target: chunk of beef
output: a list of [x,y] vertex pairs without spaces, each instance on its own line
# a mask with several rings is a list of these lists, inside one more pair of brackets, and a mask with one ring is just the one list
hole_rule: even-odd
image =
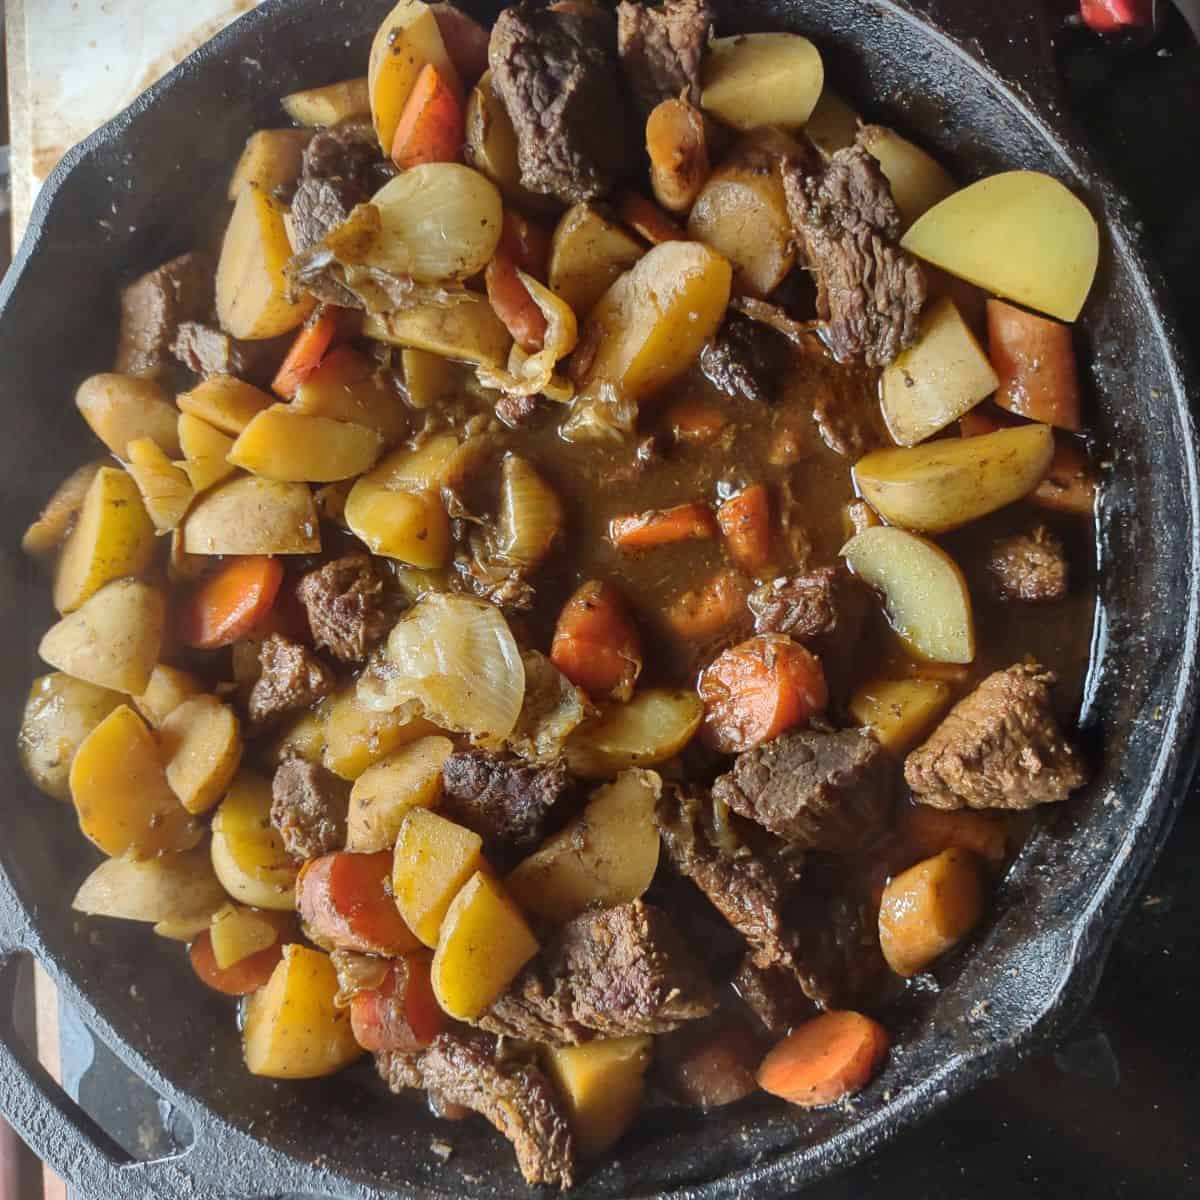
[[800,162],[785,162],[783,177],[791,220],[818,285],[818,309],[832,353],[840,362],[861,359],[874,366],[886,366],[916,340],[920,315],[926,300],[926,279],[918,262],[897,246],[901,220],[888,183],[876,160],[859,145],[837,151],[822,174],[808,174]]
[[801,641],[834,632],[838,622],[837,589],[839,570],[831,566],[768,581],[755,589],[749,597],[749,606],[754,615],[756,633],[780,633]]
[[303,861],[345,848],[349,797],[351,785],[323,767],[300,757],[288,757],[276,769],[272,784],[271,822],[281,835],[286,849],[293,858]]
[[987,565],[1002,593],[1007,598],[1029,602],[1042,602],[1062,599],[1068,592],[1068,566],[1062,543],[1059,538],[1042,525],[1027,534],[1018,534],[998,539],[992,548]]
[[513,1144],[517,1161],[527,1184],[555,1184],[564,1190],[573,1184],[575,1149],[567,1113],[553,1085],[534,1062],[488,1033],[471,1028],[439,1035],[419,1060],[420,1075],[432,1101],[442,1105],[460,1105],[482,1115]]
[[214,293],[214,279],[211,263],[203,256],[194,252],[180,256],[143,276],[123,289],[120,298],[120,325],[115,367],[116,372],[150,377],[161,372],[171,359],[172,346],[182,322],[204,320],[212,306]]
[[326,129],[318,131],[309,142],[303,155],[301,175],[303,179],[340,180],[355,184],[365,199],[369,198],[381,185],[396,174],[396,169],[383,154],[372,122],[367,116],[349,117]]
[[872,735],[856,730],[832,732],[807,730],[790,732],[739,756],[732,769],[713,783],[713,795],[731,809],[781,837],[808,849],[836,852],[856,851],[876,837],[886,824],[897,789],[898,775],[891,759]]
[[345,222],[355,207],[370,197],[354,180],[314,178],[301,179],[292,201],[291,212],[291,225],[295,252],[300,253],[317,245],[332,231]]
[[786,339],[770,326],[736,313],[730,313],[716,336],[703,347],[700,356],[701,369],[706,378],[719,390],[733,399],[743,399],[753,403],[768,404],[773,400],[780,376],[789,366],[791,355]]
[[811,1003],[793,973],[778,967],[763,968],[756,964],[752,955],[747,955],[733,979],[733,986],[743,1001],[759,1020],[768,1032],[774,1036],[783,1036],[803,1017],[812,1013]]
[[251,383],[262,384],[268,383],[285,354],[287,342],[276,339],[249,342],[236,340],[216,327],[197,321],[187,321],[180,324],[170,350],[176,359],[194,373],[203,377],[215,375],[231,375]]
[[805,930],[804,956],[806,995],[823,1008],[855,1008],[869,1005],[878,998],[880,986],[890,975],[880,947],[878,931],[878,904],[839,892],[832,894],[797,895],[789,904],[788,917],[797,927]]
[[571,785],[564,761],[560,760],[545,766],[531,766],[519,759],[473,750],[452,754],[443,765],[444,793],[440,811],[448,818],[475,831],[484,839],[489,854],[501,859],[511,859],[532,850],[542,839],[548,814]]
[[248,706],[251,722],[257,726],[266,725],[278,717],[307,707],[327,694],[333,688],[335,680],[332,671],[306,647],[277,634],[272,634],[265,639],[259,648],[260,676],[251,689]]
[[643,115],[647,115],[661,101],[684,96],[694,105],[700,105],[700,68],[714,16],[706,0],[667,0],[655,7],[630,0],[622,0],[617,9],[618,46],[621,63]]
[[379,1051],[375,1056],[376,1069],[392,1093],[399,1094],[406,1090],[419,1090],[424,1088],[424,1080],[419,1065],[424,1051]]
[[595,4],[543,9],[526,2],[503,9],[493,27],[489,48],[493,85],[507,111],[516,132],[522,183],[533,192],[552,194],[567,204],[590,200],[608,193],[636,159],[636,148],[630,135],[623,84],[616,52],[616,27],[610,13]]
[[1022,810],[1061,801],[1087,781],[1087,769],[1079,754],[1063,735],[1051,706],[1050,687],[1057,678],[1040,665],[1018,664],[988,676],[971,694],[957,704],[923,745],[909,754],[905,763],[905,780],[920,802],[939,809],[990,808]]
[[713,1012],[715,1005],[710,982],[663,911],[639,901],[604,910],[586,912],[568,923],[553,941],[524,970],[478,1023],[491,1032],[551,1044],[579,1044],[593,1039],[664,1033]]
[[337,559],[304,575],[297,588],[297,596],[305,607],[315,643],[345,662],[363,662],[372,647],[389,632],[395,621],[395,614],[385,592],[384,577],[368,553],[354,553]]

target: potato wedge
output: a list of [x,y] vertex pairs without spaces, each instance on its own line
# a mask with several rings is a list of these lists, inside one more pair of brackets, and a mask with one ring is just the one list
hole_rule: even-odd
[[972,438],[939,440],[911,448],[875,451],[859,461],[854,468],[854,479],[863,497],[892,525],[921,532],[943,532],[954,529],[1005,506],[1032,492],[1045,476],[1054,454],[1053,432],[1049,426],[1030,424]]
[[477,870],[456,896],[445,915],[431,969],[431,982],[439,1005],[450,1017],[471,1022],[486,1011],[538,951],[538,943],[516,904],[493,877]]
[[917,342],[884,370],[881,382],[881,405],[892,438],[902,446],[914,446],[946,427],[996,390],[1000,381],[985,352],[949,297],[937,301],[923,316]]
[[[245,186],[255,186],[268,194],[274,193],[276,189],[294,184],[300,175],[303,153],[311,137],[309,130],[284,128],[260,130],[250,135],[230,181],[227,193],[228,201],[235,202]],[[288,98],[283,101],[286,108]]]
[[[156,935],[168,940],[186,943],[190,943],[208,931],[211,916],[199,914],[195,917],[176,920],[170,919],[155,923],[153,930]],[[225,895],[223,888],[221,895],[224,901]]]
[[453,751],[453,744],[445,737],[430,735],[420,738],[369,767],[356,780],[351,791],[348,819],[346,849],[353,852],[368,853],[394,848],[403,818],[414,807],[436,808],[442,796],[442,765]]
[[179,415],[178,426],[179,438],[184,459],[182,465],[195,495],[203,492],[228,478],[236,472],[236,468],[226,460],[235,439],[220,431],[205,421],[185,411]]
[[167,851],[184,851],[197,846],[203,835],[203,827],[182,808],[169,786],[154,735],[131,708],[123,704],[112,711],[84,740],[73,759],[69,778],[70,790],[83,834],[106,854],[144,860]]
[[75,611],[68,614],[45,634],[38,648],[43,660],[74,678],[132,696],[144,693],[160,654],[165,630],[166,615],[165,602],[160,590],[133,579],[119,579],[105,585]]
[[840,96],[825,87],[805,126],[805,135],[826,162],[839,150],[854,145],[858,135],[860,117]]
[[154,667],[149,683],[143,694],[133,697],[133,704],[141,716],[155,729],[159,729],[168,716],[183,702],[204,692],[205,688],[195,676],[186,671],[161,663]]
[[575,1046],[541,1047],[541,1060],[566,1105],[577,1152],[584,1157],[593,1157],[610,1148],[630,1126],[638,1113],[644,1092],[644,1078],[653,1056],[653,1039],[645,1036],[602,1039]]
[[109,465],[108,460],[97,460],[77,468],[58,486],[36,520],[30,525],[23,536],[21,545],[24,552],[36,557],[46,557],[58,550],[65,541],[76,521],[92,482],[99,470]]
[[903,237],[902,246],[911,253],[990,292],[1071,323],[1077,319],[1090,290],[1098,266],[1099,234],[1097,223],[1085,205],[1059,181],[1036,171],[1015,171],[989,177],[951,195],[922,216]]
[[281,1079],[307,1079],[333,1074],[357,1060],[364,1053],[354,1037],[348,1009],[339,1009],[334,1002],[339,989],[336,972],[328,955],[296,944],[284,947],[282,961],[278,964],[265,987],[252,995],[246,1003],[243,1036],[244,1059],[251,1074]]
[[820,54],[810,40],[793,33],[755,33],[712,39],[702,70],[701,108],[736,129],[747,130],[769,125],[796,128],[806,125],[824,89],[824,69]]
[[429,734],[439,732],[432,724],[420,717],[406,718],[396,712],[383,712],[368,708],[360,703],[354,685],[330,697],[325,704],[321,731],[324,765],[343,779],[355,781],[371,766],[403,747]]
[[287,853],[281,837],[270,821],[272,795],[270,782],[257,774],[243,770],[236,777],[228,793],[218,807],[213,821],[211,855],[215,873],[228,894],[236,900],[254,907],[276,911],[295,910],[295,881],[300,867]]
[[552,236],[549,261],[548,280],[550,288],[565,301],[580,318],[585,317],[620,275],[631,268],[646,252],[645,247],[624,229],[608,219],[589,203],[579,203],[567,210],[559,221]]
[[189,851],[165,854],[142,861],[119,858],[109,859],[96,868],[79,888],[72,903],[73,910],[86,914],[153,923],[165,923],[207,926],[211,918],[226,902],[225,893],[212,869],[207,847],[199,846]]
[[426,569],[443,567],[449,562],[453,551],[450,521],[441,496],[433,491],[414,492],[391,489],[367,476],[355,482],[345,503],[344,518],[349,528],[373,553]]
[[141,437],[150,437],[169,456],[176,456],[180,450],[175,426],[177,414],[166,392],[156,382],[145,378],[110,373],[92,376],[82,383],[76,393],[76,406],[92,430],[115,456],[123,457],[129,442]]
[[486,460],[491,452],[491,445],[486,438],[469,437],[461,441],[457,435],[446,433],[427,438],[415,449],[404,447],[398,448],[381,461],[368,478],[390,489],[417,492],[455,488],[467,480]]
[[137,484],[131,476],[118,468],[104,467],[94,476],[73,529],[65,543],[57,564],[53,590],[54,605],[62,613],[73,612],[106,584],[119,578],[140,576],[150,565],[155,549],[154,526],[144,507]]
[[329,482],[356,477],[372,467],[382,451],[383,439],[375,430],[343,421],[302,414],[287,404],[277,404],[254,417],[239,436],[229,454],[229,461],[259,477],[286,482]]
[[72,761],[80,745],[98,724],[125,700],[120,693],[96,686],[59,672],[54,672],[35,679],[24,708],[17,744],[20,761],[30,780],[43,792],[59,800],[70,800],[69,774]]
[[214,960],[218,969],[224,970],[276,944],[280,939],[284,921],[295,922],[290,916],[252,909],[227,902],[212,917],[209,930]]
[[400,351],[404,382],[409,406],[419,411],[424,411],[434,407],[454,392],[459,381],[459,370],[445,358],[425,350],[409,347]]
[[916,678],[896,680],[879,679],[860,685],[848,702],[849,713],[859,725],[869,729],[883,746],[900,757],[921,742],[950,707],[952,696],[949,685],[945,681]]
[[858,136],[859,142],[878,162],[891,187],[892,193],[901,215],[903,228],[908,228],[929,210],[957,190],[957,184],[947,171],[927,152],[888,128],[877,125],[863,126]]
[[563,924],[593,903],[608,907],[637,899],[647,890],[657,868],[661,845],[654,811],[662,786],[661,778],[652,771],[630,770],[596,791],[582,813],[516,867],[505,880],[508,890],[526,911],[552,924]]
[[[216,430],[235,437],[243,431],[253,418],[273,405],[273,396],[231,375],[214,375],[205,379],[189,392],[181,394],[177,399],[179,409]],[[211,446],[215,452],[216,443],[200,441],[203,436],[203,430],[194,429],[190,431],[198,441],[197,453]],[[183,432],[180,428],[178,432],[182,443]]]
[[703,718],[703,706],[695,692],[669,689],[642,689],[627,703],[614,703],[603,706],[599,715],[573,732],[565,744],[565,754],[572,773],[591,778],[612,777],[631,767],[653,767],[679,754],[697,731]]
[[368,314],[364,324],[364,336],[402,347],[424,350],[452,360],[496,367],[506,367],[512,337],[484,296],[469,291],[454,295],[448,303],[423,303],[389,314]]
[[183,524],[183,549],[192,555],[269,555],[310,554],[319,552],[321,544],[318,518],[310,489],[304,484],[263,479],[253,476],[239,476],[201,496],[190,510]]
[[852,539],[842,548],[841,555],[857,576],[883,593],[891,626],[914,652],[931,661],[964,664],[974,661],[975,641],[972,608],[966,581],[954,560],[935,544],[899,528],[881,527],[870,528]]
[[168,533],[179,526],[194,496],[194,490],[187,474],[170,460],[152,440],[143,438],[132,441],[127,448],[127,470],[137,483],[145,510],[159,533]]
[[197,814],[208,811],[223,797],[239,766],[243,746],[239,722],[233,711],[212,695],[202,694],[182,702],[163,720],[160,730],[160,743],[165,756],[168,783],[187,811]]
[[370,115],[370,102],[367,77],[359,77],[292,93],[284,97],[281,102],[288,115],[299,124],[310,128],[331,126],[349,118]]
[[393,892],[397,906],[407,925],[425,945],[436,948],[443,920],[453,900],[469,878],[486,865],[482,855],[482,840],[479,835],[423,807],[409,809],[401,824],[394,851]]
[[232,336],[244,340],[261,340],[278,336],[298,328],[312,312],[316,302],[308,296],[294,302],[289,300],[284,268],[292,253],[284,222],[284,210],[275,198],[258,186],[251,184],[240,191],[224,238],[216,278],[216,305],[221,327]]
[[408,420],[401,402],[392,388],[380,382],[376,374],[376,364],[347,346],[334,349],[299,386],[291,403],[291,411],[311,417],[326,418],[373,430],[389,439],[400,436],[408,429]]

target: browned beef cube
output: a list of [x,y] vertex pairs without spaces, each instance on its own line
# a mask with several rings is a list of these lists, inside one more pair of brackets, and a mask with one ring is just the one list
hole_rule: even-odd
[[231,375],[254,384],[267,384],[280,364],[291,338],[247,342],[232,338],[216,327],[197,321],[187,321],[180,324],[171,347],[173,357],[199,376]]
[[273,633],[263,641],[259,651],[259,659],[262,671],[251,691],[248,705],[251,722],[257,726],[263,726],[282,716],[309,706],[332,690],[335,680],[332,672],[309,648]]
[[1008,598],[1028,602],[1044,602],[1062,599],[1068,593],[1068,567],[1062,543],[1054,534],[1042,525],[1031,532],[998,539],[992,548],[987,564],[1003,595]]
[[805,1015],[811,1015],[813,1008],[793,973],[778,967],[762,968],[754,962],[753,956],[747,955],[733,979],[733,985],[745,1004],[758,1018],[767,1031],[774,1036],[782,1036]]
[[749,597],[749,605],[755,617],[755,633],[781,633],[800,641],[836,631],[838,621],[837,588],[839,573],[837,568],[825,567],[768,581],[755,589]]
[[125,288],[120,295],[120,325],[115,367],[116,372],[144,376],[153,376],[161,372],[171,359],[171,348],[182,322],[204,320],[212,306],[214,293],[214,278],[211,265],[205,257],[193,252],[181,256],[146,274]]
[[279,831],[289,855],[303,861],[345,848],[350,785],[323,767],[298,757],[291,757],[284,760],[276,770],[272,785],[271,823]]
[[382,572],[367,553],[355,553],[335,560],[305,575],[298,586],[297,595],[306,608],[315,643],[345,662],[364,662],[370,649],[388,633],[394,623],[394,613],[387,600]]
[[767,325],[735,312],[729,314],[716,336],[705,345],[700,356],[701,369],[706,378],[720,391],[731,398],[764,405],[772,402],[781,378],[791,363],[791,353],[784,337]]
[[628,0],[621,0],[617,10],[619,52],[622,66],[644,116],[662,101],[684,95],[692,105],[699,106],[701,88],[700,69],[714,15],[705,0],[667,0],[656,6]]

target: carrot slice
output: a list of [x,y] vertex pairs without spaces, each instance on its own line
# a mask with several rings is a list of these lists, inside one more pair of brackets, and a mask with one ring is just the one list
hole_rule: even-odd
[[640,637],[621,593],[612,584],[593,579],[582,585],[565,604],[557,622],[550,653],[551,661],[571,682],[593,696],[629,700],[643,663]]
[[702,673],[698,690],[705,707],[704,735],[712,746],[723,753],[739,753],[753,748],[810,719],[812,715],[824,709],[828,702],[828,689],[820,660],[799,644],[780,634],[761,634],[723,652]]
[[303,919],[318,937],[339,949],[390,957],[417,949],[420,943],[403,920],[388,889],[392,867],[392,852],[387,850],[370,854],[337,852],[308,861],[301,870],[296,886],[297,907]]
[[232,644],[244,637],[262,621],[274,603],[283,578],[283,567],[277,558],[264,556],[246,556],[227,560],[215,573],[205,578],[183,601],[180,607],[177,626],[180,638],[188,646],[201,649],[213,649]]
[[356,1039],[369,1052],[393,1050],[413,1052],[424,1048],[446,1027],[447,1019],[437,1002],[431,983],[432,952],[423,950],[405,956],[394,963],[379,988],[358,992],[351,1001],[351,1023]]
[[627,191],[620,194],[616,202],[616,209],[619,219],[630,227],[653,246],[669,241],[687,240],[683,230],[654,203],[638,193]]
[[735,571],[728,569],[719,572],[701,588],[687,591],[677,598],[667,610],[666,619],[667,626],[676,637],[693,642],[702,642],[731,627],[734,623],[748,615],[746,588],[740,575]]
[[815,1108],[831,1104],[862,1089],[875,1075],[887,1054],[890,1040],[886,1030],[871,1018],[852,1011],[831,1011],[805,1022],[771,1050],[761,1064],[757,1077],[761,1089],[802,1107]]
[[770,555],[770,500],[767,488],[760,483],[745,488],[724,502],[717,511],[717,521],[725,538],[728,551],[734,562],[749,574],[753,574],[765,567]]
[[929,857],[948,849],[968,850],[993,865],[1001,864],[1006,857],[1008,837],[1005,818],[999,813],[965,809],[953,811],[935,809],[922,804],[910,803],[899,808],[898,827],[901,834],[922,856]]
[[716,535],[717,527],[710,509],[704,503],[692,502],[666,509],[654,510],[612,518],[609,528],[609,538],[616,547],[626,551],[640,551],[692,540],[710,539]]
[[500,241],[495,254],[485,270],[485,284],[490,304],[518,345],[528,353],[535,353],[543,347],[547,327],[547,319],[520,278],[519,270],[541,279],[545,274],[549,251],[549,238],[543,230],[516,212],[506,212]]
[[424,163],[455,162],[461,157],[464,140],[464,108],[455,88],[432,63],[427,63],[422,69],[403,108],[391,147],[391,159],[400,169],[408,169]]
[[291,401],[297,390],[320,365],[337,334],[342,310],[336,307],[322,307],[314,318],[300,330],[271,385],[273,391],[283,399]]
[[729,420],[719,406],[709,401],[686,396],[672,404],[664,415],[664,422],[676,441],[692,443],[706,443],[714,441],[729,427]]
[[998,407],[1027,418],[1076,432],[1081,429],[1081,396],[1071,327],[994,299],[988,299],[987,306],[990,360],[1001,381],[994,400]]
[[189,948],[189,957],[196,974],[207,986],[226,995],[241,996],[250,994],[264,986],[282,957],[283,946],[282,939],[270,946],[224,969],[218,967],[212,947],[210,932],[205,929]]

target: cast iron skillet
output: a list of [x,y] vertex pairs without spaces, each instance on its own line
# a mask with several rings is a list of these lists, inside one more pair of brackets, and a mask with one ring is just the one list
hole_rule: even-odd
[[[47,186],[0,298],[0,386],[4,400],[0,469],[5,495],[0,654],[0,703],[9,717],[0,744],[7,785],[0,803],[0,1102],[14,1126],[90,1200],[188,1197],[524,1196],[509,1148],[482,1123],[436,1124],[417,1099],[388,1099],[366,1066],[330,1081],[280,1085],[245,1074],[230,1005],[195,982],[180,950],[134,925],[73,917],[69,898],[97,857],[78,834],[73,814],[25,785],[12,747],[17,715],[38,664],[33,648],[51,618],[46,586],[17,550],[18,534],[68,467],[93,453],[70,397],[81,378],[111,364],[114,297],[120,282],[189,247],[217,210],[228,171],[249,130],[280,123],[279,95],[362,72],[369,37],[391,0],[271,0],[193,56],[129,110],[67,156]],[[1060,1030],[1090,997],[1114,926],[1166,835],[1192,769],[1200,557],[1196,443],[1176,331],[1122,202],[1095,172],[1059,107],[1037,0],[910,0],[728,0],[721,30],[787,28],[813,35],[825,53],[832,79],[873,117],[893,123],[926,143],[966,179],[1011,166],[1042,168],[1071,183],[1105,224],[1103,263],[1082,327],[1082,350],[1099,403],[1091,418],[1104,476],[1099,532],[1100,605],[1083,721],[1099,775],[1087,792],[1047,818],[1008,878],[989,924],[970,951],[939,971],[940,988],[916,996],[895,1027],[896,1047],[883,1074],[854,1104],[810,1115],[755,1098],[707,1117],[669,1108],[649,1114],[578,1190],[585,1197],[722,1197],[779,1195],[861,1156]],[[174,1159],[134,1164],[53,1086],[12,1031],[14,954],[36,955],[95,1033],[193,1124],[192,1148]],[[434,1136],[454,1143],[445,1166],[429,1149]]]

